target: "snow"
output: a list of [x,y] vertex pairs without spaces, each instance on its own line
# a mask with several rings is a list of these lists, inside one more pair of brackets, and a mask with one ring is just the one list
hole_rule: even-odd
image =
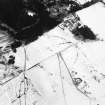
[[77,13],[79,16],[82,22],[91,28],[95,34],[96,33],[98,35],[100,36],[98,37],[105,38],[105,7],[102,3],[98,3],[94,5],[82,10],[77,12]]
[[[25,72],[27,77],[31,82],[29,86],[29,90],[27,93],[27,102],[32,105],[33,101],[36,105],[91,105],[96,105],[96,103],[100,102],[101,104],[99,105],[104,105],[105,101],[104,95],[105,81],[104,76],[101,75],[102,73],[105,74],[104,69],[105,71],[105,65],[104,67],[105,59],[105,55],[104,57],[105,51],[105,28],[104,30],[105,24],[105,9],[103,5],[104,4],[98,3],[86,9],[82,10],[78,12],[77,13],[82,21],[82,23],[87,25],[89,27],[97,34],[100,39],[103,39],[103,41],[96,41],[87,43],[79,41],[74,38],[72,33],[67,30],[64,30],[64,31],[57,27],[46,33],[37,40],[30,44],[26,46],[25,46],[27,57],[26,66],[27,64],[27,69],[38,63],[40,64],[35,67]],[[16,95],[17,93],[18,95],[18,87],[23,93],[24,88],[20,89],[20,85],[19,85],[22,78],[22,74],[7,84],[8,92],[0,97],[1,101],[5,99],[6,97],[7,101],[8,102],[3,101],[0,105],[4,105],[5,104],[10,103],[11,97],[16,97],[14,91],[17,91]],[[24,67],[25,56],[23,47],[17,49],[15,66],[16,65],[20,67]],[[72,80],[73,77],[79,77],[82,79],[87,83],[87,87],[85,87],[84,83],[83,83],[76,88]],[[102,82],[98,83],[92,78],[95,75]],[[72,73],[73,71],[78,73],[78,75],[73,75]],[[64,62],[62,59],[60,55],[61,54],[64,59]],[[36,91],[39,91],[40,95],[37,94]],[[72,42],[73,44],[68,43],[68,44],[65,42]],[[71,77],[68,72],[68,70],[71,74]],[[21,101],[24,101],[23,96]],[[93,102],[90,104],[89,101]],[[30,86],[31,83],[33,87]],[[12,105],[17,105],[16,103]],[[88,92],[90,93],[92,94],[88,94]],[[92,100],[95,99],[97,100]]]

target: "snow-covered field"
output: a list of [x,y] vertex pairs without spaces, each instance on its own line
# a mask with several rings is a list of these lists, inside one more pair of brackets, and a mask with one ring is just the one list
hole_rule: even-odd
[[[24,100],[25,102],[24,98],[26,98],[26,105],[104,105],[105,103],[105,92],[104,94],[105,86],[105,32],[105,8],[103,4],[99,3],[96,4],[86,9],[82,10],[78,12],[77,13],[81,20],[83,24],[85,24],[91,28],[97,35],[97,37],[102,40],[87,42],[83,42],[74,38],[72,33],[67,30],[67,29],[63,31],[58,27],[56,27],[47,33],[46,33],[36,41],[30,44],[25,47],[26,51],[27,58],[26,59],[26,69],[30,70],[26,71],[26,75],[28,79],[29,84],[27,86],[26,84],[27,92],[26,97],[24,97],[23,93],[24,89],[21,80],[23,75],[22,74],[16,78],[12,80],[5,85],[0,87],[1,88],[0,93],[0,105],[25,105]],[[25,58],[23,46],[16,51],[18,52],[15,54],[16,60],[15,65],[21,67],[19,68],[24,68],[24,62]],[[81,81],[77,86],[75,83],[74,79],[78,79],[76,78],[82,79],[82,83]],[[37,66],[33,67],[35,64],[39,64]],[[21,94],[21,98],[16,98],[20,96]],[[20,90],[20,94],[19,92],[18,90]],[[20,85],[21,82],[21,87]]]

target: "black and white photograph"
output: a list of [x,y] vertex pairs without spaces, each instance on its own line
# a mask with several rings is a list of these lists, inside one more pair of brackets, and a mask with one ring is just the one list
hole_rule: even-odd
[[105,0],[0,0],[0,105],[105,105]]

